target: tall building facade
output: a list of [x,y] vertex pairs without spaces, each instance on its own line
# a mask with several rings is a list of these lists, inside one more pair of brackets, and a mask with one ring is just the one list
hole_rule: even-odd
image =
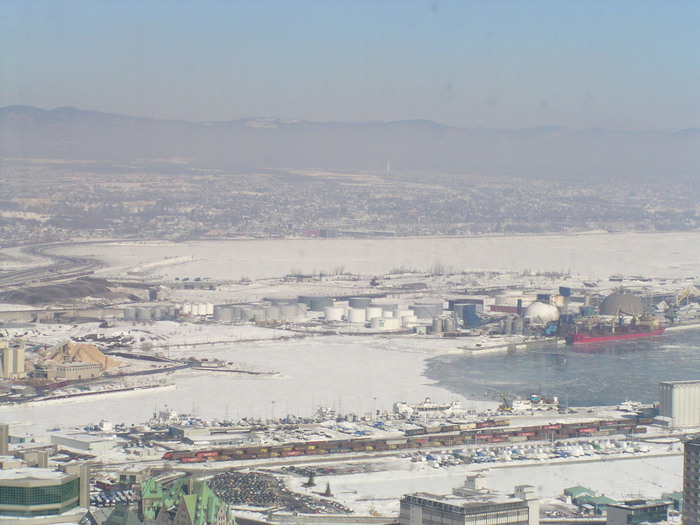
[[700,436],[686,441],[684,448],[683,490],[683,525],[700,525]]

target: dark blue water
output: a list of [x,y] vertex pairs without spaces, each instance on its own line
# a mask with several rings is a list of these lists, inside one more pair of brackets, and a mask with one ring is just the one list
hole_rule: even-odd
[[700,328],[666,332],[656,337],[591,345],[571,345],[548,349],[531,349],[512,354],[496,354],[480,356],[442,356],[429,360],[426,372],[427,376],[449,390],[469,397],[500,399],[500,395],[504,393],[523,396],[541,390],[542,394],[558,396],[561,403],[567,402],[572,406],[614,405],[627,399],[649,403],[659,401],[659,382],[674,380],[700,380]]

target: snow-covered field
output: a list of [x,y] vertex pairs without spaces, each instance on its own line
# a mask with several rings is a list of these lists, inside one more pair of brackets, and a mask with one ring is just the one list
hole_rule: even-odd
[[129,271],[141,271],[152,276],[227,279],[278,277],[299,269],[304,272],[333,272],[341,268],[346,271],[367,274],[383,274],[399,268],[427,271],[438,266],[453,270],[494,269],[573,272],[587,278],[604,278],[614,273],[633,274],[670,278],[697,277],[700,273],[697,262],[700,258],[700,232],[678,232],[674,233],[598,233],[566,235],[481,236],[458,238],[407,238],[366,240],[350,239],[320,239],[165,242],[119,242],[103,244],[88,244],[57,249],[56,253],[90,256],[106,261],[109,267],[99,271],[100,275],[122,275]]

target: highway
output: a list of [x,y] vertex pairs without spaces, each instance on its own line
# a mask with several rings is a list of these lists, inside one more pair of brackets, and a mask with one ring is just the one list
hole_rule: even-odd
[[47,283],[80,277],[93,274],[95,270],[103,266],[102,262],[97,259],[58,255],[49,252],[53,248],[75,245],[84,243],[57,243],[53,244],[43,244],[24,247],[21,251],[31,256],[49,259],[52,263],[39,266],[4,273],[0,275],[0,290],[6,290],[20,288],[32,284]]

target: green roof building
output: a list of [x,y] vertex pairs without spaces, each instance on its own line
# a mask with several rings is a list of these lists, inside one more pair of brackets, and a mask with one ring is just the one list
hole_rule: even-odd
[[202,481],[196,481],[189,478],[180,478],[171,487],[166,489],[159,483],[151,478],[141,485],[141,501],[140,516],[145,521],[153,521],[160,525],[235,525],[236,521],[233,517],[229,507]]

